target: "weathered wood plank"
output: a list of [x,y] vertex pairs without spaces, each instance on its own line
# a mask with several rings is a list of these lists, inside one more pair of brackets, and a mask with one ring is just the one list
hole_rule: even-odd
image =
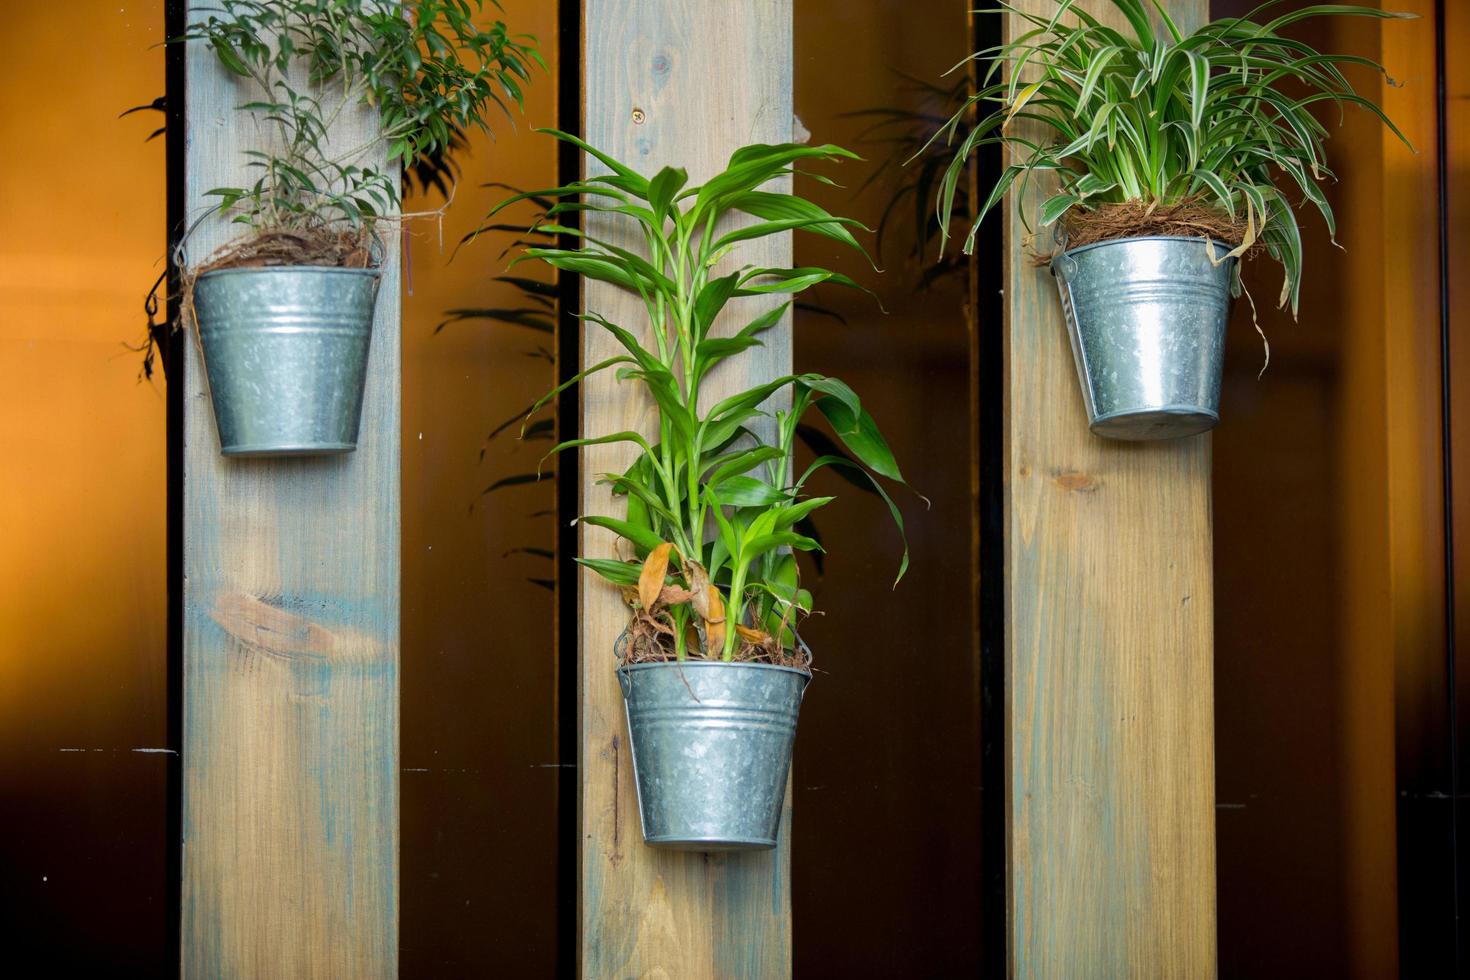
[[[581,639],[581,973],[587,977],[778,977],[790,974],[789,812],[775,853],[699,855],[652,851],[642,841],[612,646],[629,615],[615,591],[587,572],[580,581]],[[696,0],[585,0],[584,114],[587,140],[648,173],[665,164],[685,165],[696,183],[722,168],[732,150],[747,143],[789,141],[792,133],[792,0],[754,0],[738,4],[713,4]],[[651,433],[657,415],[634,385],[616,383],[609,371],[583,386],[581,431],[585,436],[635,427]],[[765,345],[724,366],[706,399],[790,371],[790,318],[765,336]],[[625,468],[631,458],[622,445],[584,449],[581,464],[583,513],[621,513],[596,475]],[[585,284],[584,306],[632,329],[647,325],[639,300],[601,283]],[[738,260],[763,265],[788,265],[791,255],[789,235],[754,242]],[[583,527],[580,553],[597,557],[613,554],[613,537],[601,529]],[[599,331],[585,331],[582,352],[585,365],[611,356],[614,344]],[[624,230],[603,226],[603,235],[631,241]],[[745,320],[760,308],[736,301]]]
[[[1035,266],[1013,200],[1007,225],[1005,422],[1011,959],[1012,973],[1026,977],[1212,977],[1216,963],[1212,657],[1213,604],[1209,436],[1155,445],[1108,442],[1090,435],[1054,283],[1048,272]],[[1205,0],[1167,0],[1168,9],[1188,28],[1204,21]],[[1056,9],[1052,0],[1023,0],[1019,9],[1048,15]],[[1018,15],[1008,14],[1006,31],[1010,38],[1029,28]],[[1088,9],[1121,23],[1107,4],[1091,3]],[[1024,206],[1034,209],[1045,189],[1034,185]]]
[[[380,288],[358,450],[344,457],[274,461],[221,458],[200,355],[192,336],[185,357],[184,624],[182,972],[185,977],[367,977],[397,974],[399,541],[399,275],[397,248],[390,246]],[[188,131],[186,194],[191,220],[208,208],[203,192],[214,186],[246,186],[241,150],[261,135],[232,109],[246,94],[204,47],[191,42],[187,57],[186,116]],[[187,243],[192,258],[205,257],[240,229],[209,217]],[[345,112],[333,139],[361,142],[372,122]]]

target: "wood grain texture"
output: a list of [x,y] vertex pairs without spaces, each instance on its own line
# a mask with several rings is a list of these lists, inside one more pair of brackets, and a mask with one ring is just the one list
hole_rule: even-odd
[[[581,758],[580,969],[584,977],[782,977],[790,974],[789,801],[777,851],[742,855],[663,853],[643,844],[612,645],[629,615],[614,589],[584,570],[580,583]],[[695,0],[584,0],[584,116],[588,141],[650,175],[663,165],[685,166],[694,184],[722,169],[733,149],[749,143],[790,141],[792,133],[792,0],[748,0],[734,5]],[[593,435],[631,428],[653,433],[657,416],[642,391],[607,372],[582,387],[582,435]],[[790,316],[765,336],[765,345],[722,365],[704,396],[706,406],[736,388],[790,372]],[[622,445],[583,449],[581,512],[622,515],[622,508],[596,480],[600,473],[625,469],[632,457]],[[586,282],[584,306],[639,333],[649,328],[639,299],[600,283]],[[790,234],[756,241],[735,256],[736,262],[772,266],[790,264]],[[611,533],[583,526],[580,553],[600,558],[615,554]],[[615,345],[603,332],[584,330],[583,364],[591,364],[612,355]],[[746,321],[761,309],[758,300],[734,300],[715,330]],[[593,223],[600,235],[639,249],[625,227]]]
[[[1009,770],[1010,959],[1013,974],[1022,977],[1209,977],[1216,967],[1212,653],[1213,605],[1209,436],[1151,445],[1109,442],[1090,435],[1055,286],[1049,272],[1033,265],[1013,195],[1006,230],[1006,535]],[[1204,21],[1205,0],[1168,0],[1167,5],[1186,30]],[[1023,0],[1018,8],[1043,15],[1055,11],[1053,0]],[[1087,8],[1121,25],[1110,5],[1094,1]],[[1034,186],[1024,205],[1033,214],[1046,189]],[[1028,27],[1012,13],[1005,28],[1011,38]]]
[[[221,456],[200,354],[192,335],[185,358],[184,621],[182,972],[185,977],[368,977],[396,975],[398,936],[399,362],[399,254],[391,230],[377,306],[358,450],[343,457],[284,460],[228,460]],[[262,137],[234,107],[248,94],[199,43],[188,48],[186,193],[191,220],[208,208],[202,193],[213,186],[244,186],[243,148]],[[212,216],[199,225],[187,247],[197,262],[240,231]],[[332,138],[356,143],[370,136],[371,118],[346,112]]]

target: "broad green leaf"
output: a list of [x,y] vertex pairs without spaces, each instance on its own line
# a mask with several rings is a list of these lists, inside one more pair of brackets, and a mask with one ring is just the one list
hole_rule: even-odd
[[798,387],[806,389],[838,399],[853,413],[862,413],[860,398],[850,386],[836,378],[813,375],[808,374],[802,377],[798,382]]
[[781,458],[785,455],[781,449],[773,446],[757,446],[746,450],[735,452],[704,476],[704,482],[717,487],[724,481],[733,476],[746,473],[757,466],[770,461]]
[[623,431],[604,436],[569,440],[559,443],[551,449],[543,456],[542,461],[567,449],[616,443],[621,442],[628,442],[637,445],[646,453],[652,455],[652,450],[642,435],[633,431]]
[[831,283],[872,293],[846,275],[815,267],[800,267],[791,269],[761,268],[746,270],[742,275],[736,296],[776,293],[797,293],[822,283]]
[[821,544],[813,539],[790,531],[782,531],[763,535],[746,543],[740,555],[748,562],[778,548],[787,547],[802,551],[823,551]]
[[665,167],[649,183],[649,202],[654,216],[660,220],[667,214],[675,195],[688,181],[688,172],[681,168]]
[[794,525],[805,518],[812,512],[828,504],[836,498],[831,496],[813,496],[793,503],[789,506],[780,509],[777,513],[776,527],[783,529]]
[[1065,213],[1080,202],[1078,197],[1071,194],[1059,194],[1050,198],[1041,205],[1039,216],[1039,224],[1043,227],[1050,226],[1060,219]]
[[721,500],[730,506],[741,507],[767,507],[790,499],[790,494],[780,490],[761,480],[748,476],[731,476],[711,485]]
[[723,512],[724,503],[719,498],[713,487],[706,485],[703,492],[718,529],[718,535],[727,554],[731,556],[738,554],[740,549],[741,536]]
[[627,562],[609,559],[597,559],[574,557],[577,563],[594,571],[613,584],[621,586],[637,586],[642,566],[637,562]]
[[646,201],[649,197],[649,183],[647,179],[638,174],[631,168],[573,135],[553,128],[537,128],[535,132],[547,134],[575,146],[601,162],[623,181],[628,190]]
[[816,400],[816,407],[828,421],[839,440],[861,463],[878,474],[900,482],[904,479],[891,451],[876,424],[864,409],[854,412],[848,404],[839,399],[829,397]]
[[650,551],[663,543],[662,539],[650,530],[628,521],[595,515],[581,517],[579,520],[583,523],[605,528],[630,541],[643,553]]
[[701,340],[696,347],[696,380],[700,379],[719,361],[752,347],[762,345],[759,336],[779,323],[791,304],[787,301],[759,315],[732,337],[724,338],[709,338]]
[[708,333],[719,313],[734,294],[741,274],[737,272],[709,281],[696,296],[694,308],[696,323],[696,340],[702,340]]
[[677,524],[679,518],[668,509],[656,491],[643,482],[629,475],[603,474],[596,482],[610,486],[615,494],[626,494],[639,499],[648,512],[658,514],[671,524]]

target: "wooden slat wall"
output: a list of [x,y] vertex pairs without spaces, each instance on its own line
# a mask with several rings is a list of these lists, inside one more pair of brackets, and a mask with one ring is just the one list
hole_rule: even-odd
[[[1216,972],[1212,665],[1212,559],[1209,437],[1153,445],[1112,443],[1090,435],[1053,279],[1034,265],[1013,202],[1007,226],[1005,432],[1011,967],[1021,977],[1202,977]],[[1204,22],[1206,0],[1166,0],[1185,30]],[[1054,0],[1022,0],[1018,8],[1045,16],[1055,11]],[[1012,13],[1005,29],[1012,38],[1029,27]],[[1089,10],[1119,19],[1109,5],[1093,1]],[[1034,186],[1024,206],[1034,209],[1045,189]]]
[[[185,977],[392,977],[397,971],[399,543],[399,278],[396,234],[388,232],[358,451],[344,457],[274,461],[221,458],[199,350],[191,337],[185,357],[184,622],[182,972]],[[203,192],[214,186],[246,186],[241,150],[260,134],[233,109],[247,94],[204,47],[191,42],[187,58],[186,115],[188,130],[186,192],[190,219],[207,209]],[[196,262],[240,231],[212,217],[198,227],[187,247]],[[368,137],[369,120],[347,113],[333,137],[354,144]],[[197,11],[210,0],[190,0]]]
[[[581,973],[587,977],[782,977],[790,974],[789,826],[783,826],[777,851],[739,855],[669,853],[646,848],[642,839],[612,645],[629,617],[615,590],[586,572],[580,581],[581,747]],[[584,114],[587,140],[648,174],[665,164],[685,166],[696,183],[716,172],[740,144],[789,142],[792,132],[792,0],[747,0],[728,4],[694,0],[584,0]],[[594,435],[630,428],[653,432],[657,421],[651,405],[632,384],[619,384],[608,371],[583,385],[581,434]],[[722,367],[706,401],[790,369],[790,322],[765,335],[765,345]],[[582,513],[621,514],[597,474],[625,469],[631,457],[622,445],[584,449],[582,460]],[[586,282],[584,306],[638,332],[646,330],[646,314],[637,298],[602,284]],[[789,235],[757,242],[738,256],[739,262],[773,266],[790,263]],[[603,557],[613,555],[613,536],[599,528],[583,527],[580,554]],[[589,365],[612,355],[615,345],[602,332],[585,330],[582,362]],[[626,229],[600,224],[605,237],[631,241]],[[760,309],[749,300],[731,304],[745,320]]]

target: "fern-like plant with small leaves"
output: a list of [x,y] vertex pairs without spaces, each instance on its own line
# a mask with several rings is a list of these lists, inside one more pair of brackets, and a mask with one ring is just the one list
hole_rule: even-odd
[[[255,179],[244,186],[215,188],[207,192],[232,219],[258,232],[312,233],[335,228],[360,229],[398,208],[400,170],[434,158],[471,127],[489,131],[487,118],[495,108],[510,118],[512,105],[521,109],[532,66],[546,68],[532,36],[511,34],[501,20],[481,26],[484,0],[411,0],[402,4],[383,0],[220,0],[177,39],[206,43],[229,72],[252,83],[250,98],[236,107],[270,138],[268,148],[246,150]],[[347,110],[372,112],[378,124],[368,138],[347,146],[331,138],[335,121]]]

